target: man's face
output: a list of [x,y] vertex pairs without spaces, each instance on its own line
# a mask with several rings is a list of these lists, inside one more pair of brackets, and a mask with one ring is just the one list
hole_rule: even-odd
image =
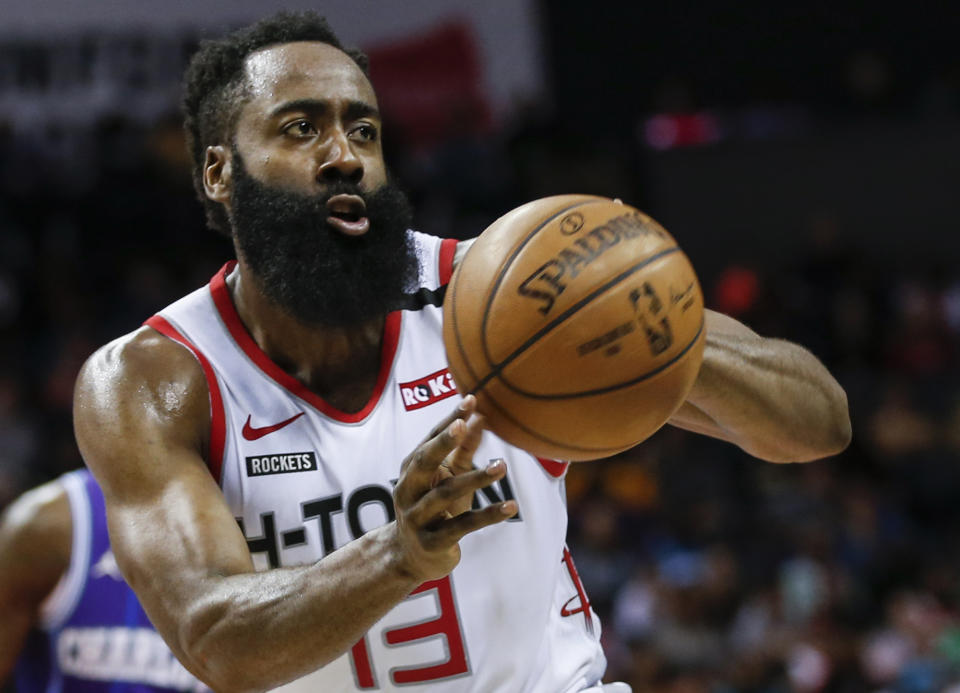
[[370,82],[349,56],[334,47],[318,42],[296,42],[272,47],[253,53],[246,61],[247,100],[240,112],[235,131],[235,144],[243,156],[249,173],[266,184],[309,195],[323,192],[325,184],[338,176],[347,178],[369,193],[387,181],[380,139],[381,122],[376,97]]
[[308,325],[341,326],[357,324],[395,308],[416,277],[416,257],[406,231],[410,222],[409,205],[401,192],[388,182],[380,144],[380,122],[372,87],[357,66],[344,53],[325,44],[304,42],[277,46],[253,54],[246,63],[250,97],[241,110],[230,155],[229,211],[239,258],[249,266],[265,295],[295,318]]

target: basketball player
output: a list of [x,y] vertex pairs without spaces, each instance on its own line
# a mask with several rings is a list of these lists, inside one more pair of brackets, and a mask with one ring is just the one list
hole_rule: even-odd
[[[160,633],[187,668],[218,691],[262,691],[299,678],[289,690],[322,691],[395,690],[500,693],[598,690],[605,666],[598,624],[565,546],[564,463],[537,459],[486,433],[473,397],[458,398],[447,371],[441,336],[441,298],[463,244],[407,231],[410,217],[406,202],[388,177],[382,154],[380,116],[363,55],[343,48],[322,19],[308,14],[276,16],[201,47],[186,75],[185,113],[198,190],[212,228],[231,234],[237,254],[209,283],[97,352],[82,369],[75,394],[75,425],[81,452],[103,487],[116,559]],[[802,461],[836,453],[848,443],[849,427],[844,391],[814,357],[795,344],[762,338],[730,318],[710,313],[703,371],[673,424],[730,441],[768,461]]]
[[64,693],[143,693],[167,691],[209,691],[183,668],[151,625],[132,590],[123,579],[109,546],[103,496],[87,470],[72,472],[27,493],[8,507],[0,521],[0,688],[15,669],[19,693],[59,692]]

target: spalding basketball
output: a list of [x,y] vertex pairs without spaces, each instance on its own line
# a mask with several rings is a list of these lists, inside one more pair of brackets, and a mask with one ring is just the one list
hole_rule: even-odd
[[702,292],[691,264],[671,235],[647,215],[618,201],[588,195],[561,195],[529,202],[500,217],[476,239],[452,276],[444,302],[444,340],[451,373],[460,393],[474,393],[491,429],[503,439],[540,457],[571,461],[602,458],[627,449],[651,436],[683,403],[697,375],[704,349],[704,313]]

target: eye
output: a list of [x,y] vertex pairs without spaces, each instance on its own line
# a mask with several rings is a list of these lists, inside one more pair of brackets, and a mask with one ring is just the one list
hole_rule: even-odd
[[376,127],[368,123],[362,123],[351,130],[351,137],[365,141],[376,141],[378,137],[378,131]]
[[308,121],[304,119],[299,119],[292,122],[283,128],[284,135],[285,134],[300,138],[305,137],[309,137],[317,134],[316,128]]

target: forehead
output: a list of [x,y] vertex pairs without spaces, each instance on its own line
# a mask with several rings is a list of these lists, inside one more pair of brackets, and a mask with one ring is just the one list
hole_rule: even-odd
[[334,100],[341,99],[364,102],[376,107],[376,97],[372,86],[357,64],[341,50],[322,42],[293,42],[270,47],[253,53],[245,61],[245,72],[249,96],[248,107],[269,109],[283,102],[301,99]]

